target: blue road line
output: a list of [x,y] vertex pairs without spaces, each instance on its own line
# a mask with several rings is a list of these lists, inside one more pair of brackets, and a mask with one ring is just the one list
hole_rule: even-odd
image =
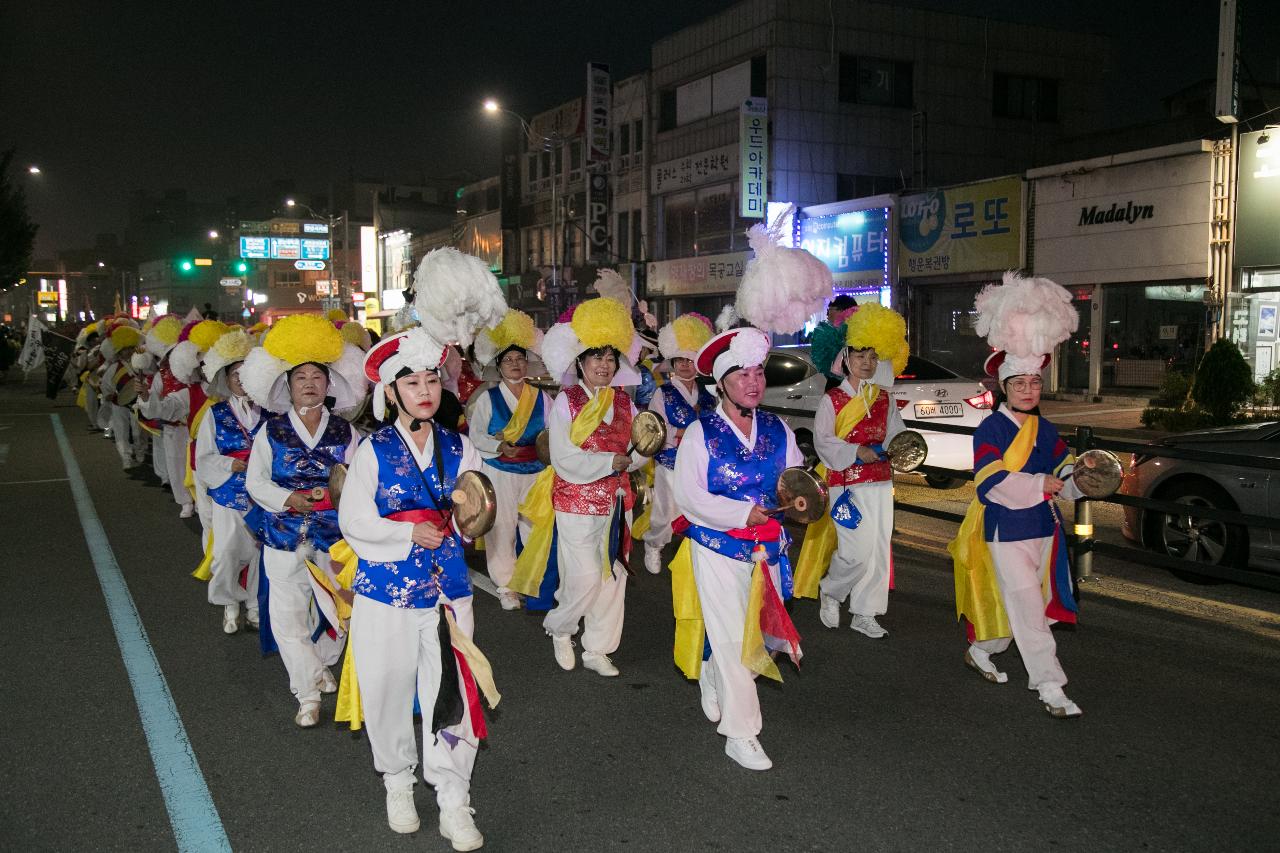
[[101,586],[132,689],[179,851],[232,851],[231,845],[181,720],[169,688],[99,518],[57,413],[50,416],[92,560]]

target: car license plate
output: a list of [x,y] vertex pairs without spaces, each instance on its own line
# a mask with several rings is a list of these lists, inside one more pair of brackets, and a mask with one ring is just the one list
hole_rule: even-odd
[[916,403],[914,407],[916,419],[950,417],[963,417],[962,403]]

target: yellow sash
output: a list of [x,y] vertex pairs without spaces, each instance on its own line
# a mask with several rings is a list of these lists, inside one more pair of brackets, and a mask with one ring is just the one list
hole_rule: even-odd
[[689,679],[697,679],[700,674],[704,648],[704,626],[699,597],[693,575],[690,540],[686,537],[680,545],[674,558],[668,567],[671,573],[673,608],[675,623],[674,662]]
[[[643,511],[631,524],[630,532],[632,539],[641,540],[650,527],[653,504],[652,498],[646,505]],[[655,480],[656,462],[650,460],[641,470],[652,496]]]
[[538,391],[527,382],[523,382],[522,388],[517,407],[507,425],[497,434],[500,439],[509,443],[514,443],[523,435],[538,399]]
[[211,578],[211,569],[214,553],[213,531],[211,528],[206,538],[203,558],[196,568],[192,573],[192,577],[198,580],[208,582]]
[[[964,617],[973,625],[976,640],[983,640],[1011,636],[1011,631],[996,579],[984,528],[985,506],[975,497],[968,509],[956,537],[947,547],[953,558],[957,619]],[[1003,454],[1003,459],[991,462],[974,475],[975,488],[998,471],[1021,471],[1034,448],[1038,432],[1038,416],[1028,416],[1019,429],[1013,441]]]
[[[828,513],[824,513],[823,517],[806,528],[801,550],[794,568],[794,596],[798,598],[818,598],[819,584],[829,568],[830,561],[837,548],[837,536],[834,522]],[[855,393],[836,415],[834,430],[836,436],[844,438],[868,415],[881,390],[880,386],[866,382],[861,389]],[[824,465],[818,464],[815,474],[825,482],[828,470]]]
[[[202,404],[195,414],[191,417],[188,431],[190,445],[194,447],[200,424],[204,416],[213,405],[220,401],[220,398],[209,396]],[[195,489],[194,470],[191,465],[192,454],[188,451],[185,456],[185,472],[183,484],[195,498]]]
[[[509,588],[527,596],[538,597],[550,554],[555,518],[551,497],[555,474],[552,466],[547,466],[538,476],[519,508],[519,513],[530,519],[532,526],[530,536],[517,559],[514,573]],[[610,387],[600,390],[581,410],[571,424],[569,438],[578,447],[602,424],[605,414],[613,408],[614,390]]]

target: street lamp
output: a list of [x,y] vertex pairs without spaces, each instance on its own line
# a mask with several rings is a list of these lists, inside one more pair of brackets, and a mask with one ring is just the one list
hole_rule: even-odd
[[217,240],[219,237],[219,232],[216,230],[209,230],[208,235],[209,239],[213,240]]
[[28,172],[33,175],[37,175],[43,173],[39,166],[35,165],[28,166]]
[[[517,119],[530,147],[552,152],[562,147],[567,140],[558,135],[546,136],[535,132],[528,121],[520,114],[505,108],[493,98],[488,98],[482,103],[483,110],[491,115],[506,114]],[[557,187],[559,177],[555,168],[555,159],[553,154],[551,170],[551,209],[552,253],[551,264],[553,284],[558,283],[558,258],[560,243],[558,212]]]

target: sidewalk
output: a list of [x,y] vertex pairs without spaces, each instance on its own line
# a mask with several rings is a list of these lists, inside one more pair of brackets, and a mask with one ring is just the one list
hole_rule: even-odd
[[1132,404],[1127,401],[1095,403],[1063,400],[1042,400],[1040,406],[1042,413],[1060,427],[1090,426],[1099,434],[1112,437],[1139,440],[1154,440],[1169,434],[1163,431],[1144,427],[1141,421],[1141,414],[1145,406]]

